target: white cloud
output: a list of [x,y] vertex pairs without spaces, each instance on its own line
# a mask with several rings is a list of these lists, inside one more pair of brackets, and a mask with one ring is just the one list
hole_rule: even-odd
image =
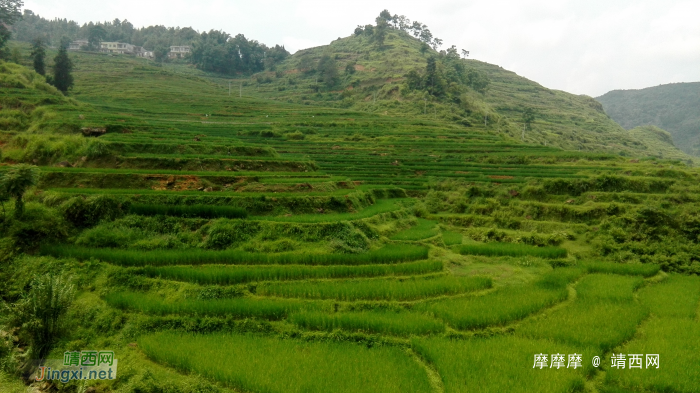
[[430,2],[387,0],[381,3],[369,0],[356,0],[348,2],[311,0],[275,0],[243,1],[203,0],[196,2],[185,0],[170,0],[99,2],[92,0],[26,0],[26,7],[44,16],[74,19],[81,23],[98,20],[127,19],[137,26],[160,24],[171,26],[191,26],[198,30],[222,29],[232,34],[240,33],[269,45],[282,44],[292,51],[328,43],[336,38],[350,35],[356,25],[371,23],[383,8],[427,24],[435,36],[442,38],[446,46],[454,45],[471,51],[473,58],[497,64],[546,86],[575,93],[596,96],[613,89],[638,88],[679,81],[700,81],[700,24],[696,21],[700,12],[700,3],[696,0],[502,0],[483,1],[469,0],[434,0]]

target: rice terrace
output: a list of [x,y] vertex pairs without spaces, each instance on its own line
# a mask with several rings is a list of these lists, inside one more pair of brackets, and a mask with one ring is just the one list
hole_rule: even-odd
[[[128,30],[116,21],[82,26],[63,19],[47,20],[27,11],[7,24],[13,33],[0,66],[0,392],[432,392],[700,392],[700,182],[699,159],[678,149],[662,129],[625,129],[614,122],[594,99],[547,88],[492,64],[468,58],[454,47],[444,49],[426,26],[383,11],[376,21],[323,46],[290,52],[216,30],[201,33],[159,26]],[[63,361],[87,352],[108,351],[118,362],[116,378],[62,380],[47,369],[49,359]],[[93,43],[118,41],[113,35],[144,52],[116,53]],[[54,71],[67,57],[73,85],[64,93]],[[169,56],[157,39],[192,51]],[[46,55],[46,77],[36,70],[39,47]],[[10,9],[22,2],[2,0],[0,6]],[[40,369],[50,376],[38,382]]]

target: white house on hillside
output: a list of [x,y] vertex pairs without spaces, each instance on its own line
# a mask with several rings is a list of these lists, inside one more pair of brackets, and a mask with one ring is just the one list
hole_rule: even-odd
[[191,47],[189,46],[172,46],[171,45],[169,55],[168,53],[169,58],[181,58],[185,56],[191,52]]
[[134,45],[126,43],[114,42],[101,42],[101,51],[103,52],[121,54],[134,54]]

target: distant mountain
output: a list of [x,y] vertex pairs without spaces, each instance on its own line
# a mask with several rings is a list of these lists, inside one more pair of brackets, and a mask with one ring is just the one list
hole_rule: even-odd
[[668,131],[671,135],[676,146],[683,151],[694,156],[700,156],[700,82],[692,83],[676,83],[647,88],[639,90],[614,90],[596,99],[602,104],[607,114],[614,120],[628,130],[640,126],[653,125]]

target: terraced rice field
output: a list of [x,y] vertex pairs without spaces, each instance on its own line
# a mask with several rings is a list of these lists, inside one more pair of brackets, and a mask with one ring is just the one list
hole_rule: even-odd
[[[253,98],[229,99],[219,87],[118,61],[109,66],[82,53],[74,96],[93,107],[65,109],[62,115],[112,127],[98,139],[107,153],[61,166],[48,159],[42,163],[42,191],[30,200],[60,207],[79,229],[62,244],[46,244],[37,251],[45,261],[67,261],[78,269],[96,268],[102,284],[85,294],[129,330],[122,337],[119,328],[105,327],[116,341],[133,337],[143,358],[133,361],[147,369],[157,363],[179,372],[200,374],[223,389],[259,392],[539,392],[596,391],[698,391],[698,276],[681,275],[697,272],[696,244],[665,241],[670,227],[682,221],[689,239],[700,234],[690,216],[699,203],[698,173],[677,162],[638,160],[592,152],[574,152],[507,141],[495,125],[468,127],[438,121],[296,105]],[[591,366],[592,356],[608,358],[619,351],[661,353],[664,371],[631,372]],[[533,369],[534,354],[583,354],[583,365],[575,369]],[[106,198],[121,207],[122,215],[95,221],[81,214],[80,206],[103,206]],[[123,67],[118,82],[103,82],[101,67]],[[142,78],[144,72],[156,73],[158,82]]]

